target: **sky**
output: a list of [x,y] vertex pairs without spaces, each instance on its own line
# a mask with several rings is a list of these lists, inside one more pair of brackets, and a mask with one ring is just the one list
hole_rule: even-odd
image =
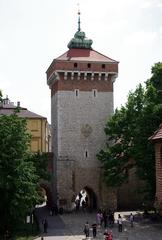
[[79,1],[71,0],[0,0],[0,88],[4,97],[7,95],[12,102],[20,101],[22,107],[26,107],[29,110],[48,118],[49,123],[51,121],[50,112],[51,112],[50,91],[46,79],[46,71],[53,60],[68,50],[67,45],[77,30],[78,14],[78,1],[81,14],[81,30],[86,33],[86,37],[93,40],[93,49],[113,59],[119,61],[119,73],[114,85],[114,107],[118,108],[126,102],[129,91],[134,91],[137,85],[141,82],[144,87],[144,82],[151,77],[151,67],[157,62],[162,61],[162,0],[102,0],[98,1],[90,0],[81,0]]

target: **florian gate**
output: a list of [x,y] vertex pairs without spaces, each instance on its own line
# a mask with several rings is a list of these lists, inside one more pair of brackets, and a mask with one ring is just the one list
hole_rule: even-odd
[[112,189],[105,186],[102,180],[102,170],[100,166],[100,162],[97,160],[96,155],[105,145],[106,139],[104,128],[107,120],[112,114],[114,109],[113,98],[113,85],[118,73],[118,62],[92,49],[92,40],[86,38],[85,33],[80,28],[80,16],[79,14],[78,25],[78,29],[74,36],[70,41],[68,45],[68,49],[64,54],[53,60],[47,71],[47,82],[51,92],[51,121],[52,141],[53,163],[53,183],[52,188],[55,205],[57,201],[66,208],[70,209],[78,193],[83,189],[87,192],[90,207],[95,208],[100,206],[104,206],[116,208],[116,194]]

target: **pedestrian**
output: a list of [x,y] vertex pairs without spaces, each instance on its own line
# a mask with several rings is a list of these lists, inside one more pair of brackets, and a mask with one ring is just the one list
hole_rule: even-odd
[[130,220],[131,227],[133,227],[134,217],[132,213],[131,213],[129,217],[129,222]]
[[114,223],[114,213],[112,212],[110,212],[109,217],[109,223],[110,227],[113,227]]
[[93,223],[92,226],[93,238],[95,238],[97,234],[97,224],[95,223]]
[[100,210],[99,212],[98,210],[96,217],[97,223],[99,227],[101,224],[101,223]]
[[51,206],[50,215],[51,216],[53,216],[54,212],[54,208],[52,207]]
[[111,230],[109,231],[106,229],[104,233],[105,237],[105,240],[112,240],[113,238],[112,231]]
[[104,218],[103,220],[103,211],[101,211],[100,214],[100,218],[101,226],[102,226]]
[[106,211],[104,211],[103,214],[103,216],[104,228],[107,228],[107,224],[108,216]]
[[78,197],[75,201],[76,207],[76,212],[78,212],[80,207],[80,199]]
[[107,238],[106,240],[112,240],[113,238],[112,232],[111,229],[108,233]]
[[84,232],[86,236],[86,238],[89,237],[89,227],[90,229],[89,225],[88,221],[87,221],[84,226]]
[[46,219],[42,219],[44,220],[42,221],[44,233],[47,233],[48,223]]
[[82,210],[84,213],[86,208],[86,204],[85,200],[82,200]]
[[122,224],[123,224],[121,215],[119,213],[118,215],[118,231],[121,232],[122,232]]
[[97,221],[97,224],[100,226],[102,226],[103,219],[103,215],[101,210],[100,209],[97,213],[96,217]]

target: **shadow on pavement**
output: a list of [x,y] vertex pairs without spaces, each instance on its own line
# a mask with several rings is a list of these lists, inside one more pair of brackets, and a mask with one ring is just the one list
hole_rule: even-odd
[[[35,212],[38,222],[41,235],[47,236],[51,236],[58,235],[58,233],[61,234],[61,230],[63,230],[62,233],[62,235],[64,235],[66,230],[65,225],[60,216],[58,215],[50,216],[49,211],[49,210],[46,206],[35,209]],[[47,232],[48,233],[43,233],[43,226],[42,222],[45,217],[48,223]]]

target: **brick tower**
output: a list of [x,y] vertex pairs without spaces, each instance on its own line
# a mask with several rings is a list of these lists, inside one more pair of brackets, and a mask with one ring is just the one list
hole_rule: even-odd
[[47,82],[51,90],[51,110],[52,142],[52,150],[54,154],[54,174],[53,178],[54,196],[56,203],[56,194],[63,206],[69,209],[73,200],[80,190],[86,189],[90,198],[91,207],[100,206],[105,204],[112,205],[113,197],[112,192],[103,185],[101,178],[101,171],[100,164],[95,155],[105,146],[105,136],[104,129],[106,121],[113,112],[113,84],[118,72],[118,62],[92,49],[92,40],[86,38],[85,33],[80,28],[80,11],[78,14],[78,29],[74,36],[71,40],[68,45],[69,50],[57,58],[53,60],[47,71]]

